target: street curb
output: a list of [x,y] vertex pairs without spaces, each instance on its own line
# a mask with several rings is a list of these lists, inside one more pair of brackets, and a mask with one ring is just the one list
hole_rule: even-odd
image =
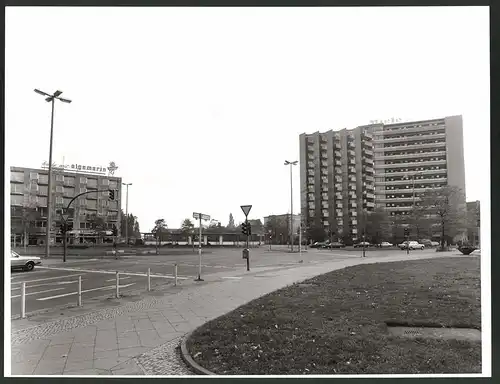
[[190,354],[187,348],[186,342],[192,335],[200,326],[193,331],[187,334],[186,336],[182,338],[180,345],[181,353],[181,357],[185,364],[196,373],[200,375],[216,375],[216,374],[208,370],[196,363]]

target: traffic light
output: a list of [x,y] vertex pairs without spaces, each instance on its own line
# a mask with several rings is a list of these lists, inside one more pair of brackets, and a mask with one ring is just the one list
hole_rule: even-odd
[[114,200],[115,198],[115,191],[113,190],[109,190],[109,198],[110,200]]
[[66,231],[70,231],[73,230],[73,222],[68,222],[66,225]]
[[242,223],[241,227],[242,229],[242,234],[247,235],[247,222],[243,222],[245,223]]
[[251,226],[250,222],[247,222],[247,235],[250,236],[251,234]]
[[63,235],[66,231],[66,225],[63,223],[61,223],[60,226],[60,230]]

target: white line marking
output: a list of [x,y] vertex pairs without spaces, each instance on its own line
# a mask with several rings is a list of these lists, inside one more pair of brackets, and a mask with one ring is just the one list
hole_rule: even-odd
[[[43,291],[28,293],[27,292],[26,296],[31,295],[40,294],[48,292],[56,291],[60,290],[64,290],[66,288],[54,288],[56,289],[52,289]],[[21,295],[14,295],[16,296],[11,296],[11,299],[19,297],[21,297]]]
[[[117,271],[95,270],[87,270],[72,268],[56,268],[44,267],[44,268],[53,270],[68,271],[75,272],[92,273],[111,274],[115,274],[116,272]],[[137,276],[147,277],[147,274],[143,273],[139,273],[125,272],[119,271],[120,275],[124,275]],[[164,275],[152,274],[149,276],[154,277],[172,279],[174,279],[174,276],[170,275]],[[180,280],[184,280],[188,279],[188,277],[184,277],[178,276],[177,278]]]
[[[23,281],[28,284],[29,283],[41,281],[44,281],[58,279],[63,279],[72,277],[76,277],[80,276],[78,274],[74,274],[72,275],[60,276],[48,278],[42,279],[38,279],[26,281]],[[22,284],[22,282],[11,282],[12,285],[17,284]],[[79,274],[81,275],[83,274]]]
[[226,277],[222,277],[222,279],[242,279],[242,277],[236,277],[224,276]]
[[[63,285],[70,284],[74,284],[78,282],[78,280],[73,280],[75,281],[64,281],[60,282],[48,283],[33,285],[26,286],[26,289],[31,288],[44,286]],[[22,288],[20,287],[14,287],[10,289],[13,290],[18,290]],[[83,278],[82,281],[85,281]]]
[[[39,301],[44,301],[67,296],[74,295],[78,294],[78,292],[70,292],[72,293],[68,293],[49,297],[42,298],[36,299]],[[82,294],[83,293],[100,290],[108,290],[116,288],[115,284],[112,286],[108,286],[95,288],[86,290],[82,290]],[[130,284],[124,285],[120,285],[119,288],[126,288],[135,284],[136,283],[132,283]]]

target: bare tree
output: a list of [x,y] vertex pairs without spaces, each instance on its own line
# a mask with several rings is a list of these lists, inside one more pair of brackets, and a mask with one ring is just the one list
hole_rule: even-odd
[[159,254],[159,251],[158,246],[160,241],[161,243],[162,239],[162,235],[166,232],[167,228],[167,226],[164,219],[163,218],[155,220],[155,225],[151,232],[152,232],[156,240],[156,254]]
[[421,207],[429,219],[430,223],[438,225],[440,229],[440,237],[441,249],[444,249],[446,239],[450,240],[459,232],[465,230],[466,224],[466,218],[464,202],[465,201],[463,193],[460,188],[452,186],[446,186],[442,188],[427,189],[424,193],[421,200]]

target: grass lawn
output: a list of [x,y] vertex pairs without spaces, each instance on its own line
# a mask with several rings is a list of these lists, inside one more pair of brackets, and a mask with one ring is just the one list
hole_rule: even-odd
[[331,272],[305,281],[310,286],[302,287],[297,284],[279,290],[246,304],[227,314],[209,322],[197,330],[187,342],[188,350],[198,364],[215,373],[236,375],[253,374],[318,374],[471,373],[481,373],[481,343],[450,340],[408,339],[388,336],[386,322],[413,325],[451,326],[481,329],[480,294],[480,259],[476,257],[466,258],[461,257],[362,265]]

